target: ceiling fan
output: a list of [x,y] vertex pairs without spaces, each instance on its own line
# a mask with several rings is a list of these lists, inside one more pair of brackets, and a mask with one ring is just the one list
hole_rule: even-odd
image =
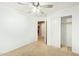
[[[52,4],[48,2],[47,4],[39,2],[18,2],[18,4],[23,5],[30,5],[28,6],[32,7],[32,13],[39,14],[37,15],[41,15],[45,14],[42,10],[42,8],[53,8],[53,5]],[[48,5],[48,3],[49,3],[49,4]]]

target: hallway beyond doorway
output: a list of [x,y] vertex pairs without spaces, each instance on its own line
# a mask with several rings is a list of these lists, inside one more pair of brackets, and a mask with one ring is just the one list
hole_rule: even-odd
[[37,33],[38,33],[37,37],[38,35],[38,40],[40,40],[44,43],[47,44],[47,30],[46,32],[47,28],[47,27],[46,23],[47,25],[46,21],[38,21],[38,25],[37,23],[38,28]]

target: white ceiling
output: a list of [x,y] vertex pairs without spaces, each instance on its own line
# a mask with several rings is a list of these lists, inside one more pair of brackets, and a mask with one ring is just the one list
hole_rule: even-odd
[[52,8],[53,12],[55,10],[59,10],[69,8],[79,5],[79,2],[53,2],[55,3],[51,3],[55,6]]
[[[46,3],[48,2],[43,3],[45,2],[40,2],[41,5],[50,4],[54,5],[53,6],[53,8],[41,8],[41,10],[47,14],[48,13],[49,13],[63,9],[69,8],[79,5],[79,2],[50,2]],[[27,13],[31,11],[32,9],[32,7],[27,4],[28,5],[22,5],[18,4],[18,8],[17,9],[23,12]]]
[[[79,5],[79,2],[40,2],[41,5],[50,4],[54,5],[53,6],[53,8],[41,8],[42,11],[47,14],[53,12],[60,10],[69,8]],[[33,6],[29,4],[29,3],[28,1],[26,5],[19,4],[17,3],[12,3],[14,2],[10,3],[1,3],[0,4],[5,4],[9,5],[10,4],[10,5],[15,6],[16,10],[18,10],[18,11],[26,14],[31,12],[32,11],[32,7],[30,6]]]

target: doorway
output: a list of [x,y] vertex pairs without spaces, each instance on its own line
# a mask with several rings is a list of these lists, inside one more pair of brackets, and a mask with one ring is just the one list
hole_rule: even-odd
[[61,17],[61,48],[66,49],[64,50],[72,51],[72,16],[70,15],[71,16],[67,16]]
[[41,41],[45,43],[46,45],[47,43],[47,25],[46,21],[38,21],[38,41]]

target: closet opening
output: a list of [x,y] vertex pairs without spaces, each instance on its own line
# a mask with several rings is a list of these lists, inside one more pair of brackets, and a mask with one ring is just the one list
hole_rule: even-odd
[[67,16],[61,17],[61,48],[65,50],[72,51],[72,16],[70,15],[71,16]]

